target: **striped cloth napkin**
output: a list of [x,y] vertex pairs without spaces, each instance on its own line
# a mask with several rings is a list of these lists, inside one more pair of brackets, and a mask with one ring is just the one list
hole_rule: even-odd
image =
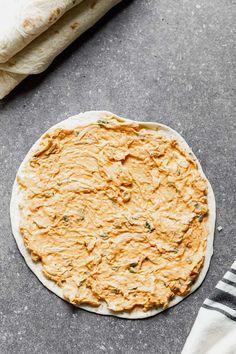
[[222,280],[218,282],[212,296],[211,296],[205,300],[198,314],[194,324],[183,349],[181,354],[236,354],[236,260],[228,271],[227,271]]

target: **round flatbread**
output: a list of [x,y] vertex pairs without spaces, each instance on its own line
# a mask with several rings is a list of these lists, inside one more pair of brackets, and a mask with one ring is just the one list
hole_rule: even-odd
[[[207,192],[206,196],[208,211],[203,214],[196,212],[195,218],[200,222],[204,221],[204,226],[206,230],[206,236],[204,240],[202,248],[204,255],[205,261],[200,264],[200,267],[195,267],[194,282],[187,292],[184,283],[175,294],[183,292],[184,296],[175,295],[159,306],[154,306],[153,308],[135,307],[130,310],[120,311],[120,302],[117,306],[113,305],[116,300],[101,301],[99,305],[95,306],[84,304],[79,304],[80,308],[103,315],[111,315],[131,319],[146,318],[161,312],[164,309],[175,305],[184,299],[190,293],[196,290],[205,278],[213,251],[213,244],[215,221],[215,200],[213,191],[209,182],[203,172],[200,164],[190,148],[182,137],[172,129],[164,125],[151,122],[138,122],[118,117],[111,112],[101,111],[92,111],[83,113],[69,118],[52,127],[35,143],[26,156],[18,170],[17,177],[14,183],[12,194],[10,210],[13,234],[17,243],[19,249],[29,267],[36,275],[41,282],[50,290],[63,299],[65,299],[65,293],[62,289],[63,285],[59,286],[56,282],[48,279],[42,272],[42,264],[37,256],[30,254],[25,245],[20,229],[21,214],[20,209],[20,205],[23,199],[22,188],[19,184],[19,180],[24,174],[25,167],[34,155],[40,154],[39,151],[43,151],[42,142],[43,137],[47,136],[59,129],[70,131],[76,128],[79,134],[83,127],[98,124],[104,129],[106,124],[110,125],[110,120],[114,119],[119,121],[121,125],[139,127],[143,128],[145,132],[152,134],[157,131],[159,135],[163,136],[167,139],[174,139],[178,145],[185,153],[190,154],[190,163],[194,163],[202,179],[207,185]],[[151,240],[154,236],[156,231],[154,232],[156,226],[151,224],[150,220],[142,223],[144,230]],[[138,272],[137,270],[141,261],[133,262],[133,258],[127,269],[127,278]],[[176,257],[182,257],[178,255],[186,251],[174,249],[167,249],[167,262],[172,259],[177,262],[174,253],[177,253]],[[160,244],[155,246],[161,254],[167,245]],[[106,240],[110,237],[106,233],[98,235]],[[62,220],[65,224],[69,222],[69,217],[64,216],[64,221]],[[128,200],[127,195],[123,193],[125,188],[122,187],[122,196]],[[151,258],[145,257],[141,260],[151,262]],[[76,305],[76,302],[70,300],[69,294],[66,299]],[[142,129],[138,135],[142,140]],[[112,158],[119,160],[121,157],[113,156]],[[114,310],[108,308],[107,303],[109,303]],[[138,218],[133,216],[135,225]],[[112,267],[115,272],[119,267]],[[108,153],[116,154],[115,150]],[[186,261],[192,263],[191,258]],[[173,281],[170,286],[175,287]],[[137,287],[133,287],[134,294]],[[174,185],[169,181],[170,187]],[[142,152],[140,149],[139,153],[141,157]],[[198,202],[195,208],[199,208]],[[84,246],[88,247],[87,242]],[[137,293],[133,296],[139,296]],[[160,287],[160,291],[164,290]],[[114,293],[119,294],[119,291]],[[159,226],[161,231],[161,224]],[[190,237],[190,243],[192,242]]]

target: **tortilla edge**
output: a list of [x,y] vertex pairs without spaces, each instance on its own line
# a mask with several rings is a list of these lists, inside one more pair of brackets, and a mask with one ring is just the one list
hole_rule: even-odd
[[[208,271],[213,253],[213,248],[216,212],[216,207],[214,193],[210,183],[203,171],[200,163],[183,137],[173,129],[163,124],[152,122],[148,122],[138,121],[122,118],[108,111],[88,111],[68,118],[51,127],[35,142],[26,155],[21,164],[17,172],[18,175],[26,162],[28,161],[33,151],[36,149],[44,134],[59,127],[70,128],[80,125],[85,125],[89,123],[95,122],[100,118],[104,118],[104,115],[110,116],[110,115],[118,117],[125,121],[138,123],[150,127],[159,127],[171,133],[171,135],[176,137],[177,141],[188,151],[192,153],[198,165],[201,175],[207,180],[208,186],[208,194],[209,218],[207,223],[208,235],[204,264],[197,279],[194,283],[189,294],[183,297],[176,296],[171,300],[167,309],[171,308],[183,300],[197,289],[202,283]],[[20,199],[18,196],[19,189],[15,178],[13,186],[10,207],[10,216],[13,235],[17,244],[18,248],[26,263],[31,270],[45,287],[64,300],[67,301],[63,296],[62,289],[53,282],[45,277],[41,271],[41,263],[36,263],[32,261],[31,257],[24,244],[22,235],[19,230],[19,212],[18,207]],[[104,302],[98,308],[87,305],[82,305],[76,306],[82,309],[102,315],[108,315],[128,319],[139,319],[151,317],[165,310],[164,308],[153,309],[146,312],[139,310],[134,310],[130,312],[125,311],[117,313],[109,310]]]

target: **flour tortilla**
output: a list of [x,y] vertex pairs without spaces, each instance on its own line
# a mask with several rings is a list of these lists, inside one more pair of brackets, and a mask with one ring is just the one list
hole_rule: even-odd
[[85,0],[66,13],[52,26],[5,63],[0,64],[0,99],[7,95],[13,88],[27,76],[31,74],[37,74],[43,72],[51,63],[58,54],[59,54],[77,38],[91,27],[113,7],[122,0]]
[[[15,179],[13,187],[10,209],[11,223],[14,236],[19,249],[29,267],[43,284],[47,288],[63,299],[63,294],[62,289],[53,282],[47,279],[43,274],[41,270],[41,264],[33,262],[29,253],[24,244],[22,235],[20,234],[19,227],[20,216],[19,213],[19,205],[21,198],[21,192]],[[190,293],[194,292],[201,284],[205,277],[208,270],[212,254],[213,254],[213,246],[216,210],[214,194],[211,186],[208,180],[208,197],[209,215],[207,224],[208,234],[207,244],[204,265],[196,281],[193,285]],[[48,130],[48,133],[56,128],[74,129],[73,128],[79,125],[83,126],[89,123],[93,123],[100,119],[115,116],[113,113],[104,111],[89,111],[69,118],[57,124]],[[163,311],[163,308],[148,310],[150,311],[145,312],[141,310],[134,310],[130,312],[126,311],[116,313],[108,309],[105,303],[102,303],[98,308],[87,305],[80,305],[79,307],[88,311],[97,313],[103,315],[110,315],[130,319],[139,319],[153,316]],[[136,122],[147,128],[154,129],[158,127],[160,131],[169,136],[175,137],[183,149],[192,153],[198,165],[201,175],[206,179],[199,162],[198,161],[190,148],[182,137],[174,130],[162,124],[151,122]],[[23,168],[38,148],[42,137],[32,147],[24,159],[18,171],[19,177]],[[182,301],[185,297],[176,296],[169,304],[169,308]],[[133,122],[135,121],[122,118],[124,121]]]
[[9,93],[22,81],[27,77],[27,75],[21,74],[10,73],[0,70],[0,99],[1,99],[7,95]]
[[80,3],[83,0],[4,0],[0,0],[0,24],[1,28],[0,35],[0,63],[4,63],[25,47],[33,40],[56,22],[64,13]]

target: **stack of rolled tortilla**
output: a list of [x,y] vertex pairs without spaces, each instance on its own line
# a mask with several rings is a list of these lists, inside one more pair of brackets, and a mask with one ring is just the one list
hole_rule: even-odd
[[5,96],[26,77],[31,74],[37,74],[43,72],[50,64],[56,56],[60,53],[71,43],[89,28],[95,24],[102,16],[122,0],[19,0],[0,0],[0,99]]

